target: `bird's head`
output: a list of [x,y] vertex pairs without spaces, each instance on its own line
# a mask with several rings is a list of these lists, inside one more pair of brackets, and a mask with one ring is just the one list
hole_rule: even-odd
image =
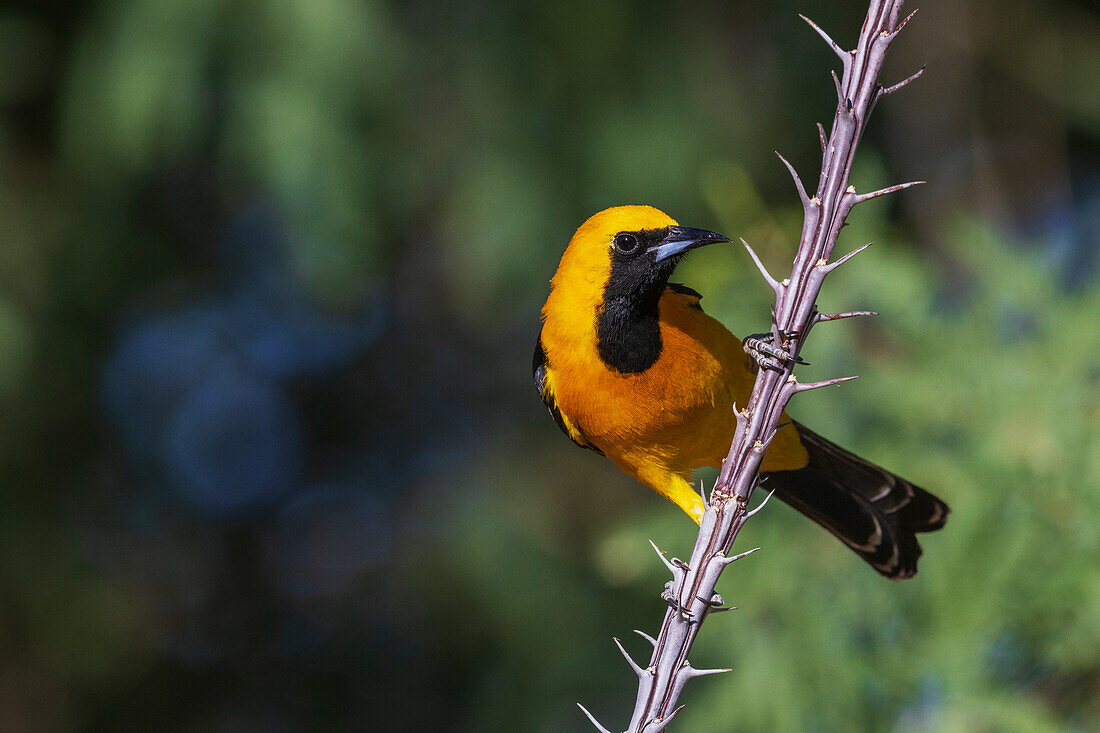
[[651,300],[654,305],[676,267],[688,251],[708,244],[730,242],[728,238],[714,232],[682,226],[662,211],[650,206],[620,206],[607,209],[592,216],[580,227],[571,239],[552,284],[555,291],[562,289],[570,291],[571,299],[591,300],[598,308],[612,300],[628,300],[639,306]]
[[664,212],[650,206],[621,206],[605,210],[589,218],[572,237],[552,282],[551,293],[543,309],[543,342],[552,359],[589,347],[596,349],[604,363],[616,371],[626,373],[642,372],[657,359],[662,349],[658,323],[659,301],[672,273],[688,251],[711,243],[730,242],[728,238],[710,231],[681,226]]

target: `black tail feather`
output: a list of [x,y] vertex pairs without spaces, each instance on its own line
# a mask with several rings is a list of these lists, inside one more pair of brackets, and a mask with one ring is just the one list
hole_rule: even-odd
[[770,488],[775,488],[778,497],[834,534],[884,576],[898,581],[915,575],[921,551],[915,533],[938,530],[944,526],[949,512],[948,506],[934,495],[891,473],[860,458],[814,433],[800,424],[794,423],[809,454],[809,465],[799,470],[772,472]]

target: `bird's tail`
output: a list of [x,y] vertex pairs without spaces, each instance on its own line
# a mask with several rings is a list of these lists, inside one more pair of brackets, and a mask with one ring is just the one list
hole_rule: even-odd
[[808,466],[798,470],[771,472],[767,488],[775,490],[778,497],[834,534],[881,574],[895,580],[909,578],[916,573],[921,550],[915,534],[941,529],[946,521],[950,508],[937,497],[900,477],[864,460],[814,433],[802,425],[794,423],[802,442],[809,454]]

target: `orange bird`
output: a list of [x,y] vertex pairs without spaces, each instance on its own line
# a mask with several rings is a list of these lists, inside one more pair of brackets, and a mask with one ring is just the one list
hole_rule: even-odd
[[[747,404],[758,367],[735,336],[701,309],[699,292],[668,280],[688,250],[730,239],[712,232],[682,226],[660,210],[647,206],[620,206],[593,215],[574,234],[553,277],[533,362],[534,379],[540,395],[560,428],[574,443],[611,458],[622,470],[677,504],[698,523],[706,506],[690,483],[693,469],[703,466],[719,467],[728,452],[736,426],[732,403]],[[881,574],[894,580],[914,576],[921,551],[915,534],[942,528],[949,512],[947,505],[929,492],[850,453],[784,416],[781,428],[767,450],[761,469],[777,496],[834,534]]]

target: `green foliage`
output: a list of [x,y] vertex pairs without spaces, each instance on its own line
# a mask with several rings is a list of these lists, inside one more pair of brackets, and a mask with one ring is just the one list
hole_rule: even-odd
[[[764,545],[767,552],[735,567],[723,583],[734,600],[746,599],[745,636],[710,634],[722,658],[742,660],[729,679],[712,685],[685,723],[692,730],[705,730],[708,719],[745,719],[747,729],[882,729],[901,718],[913,730],[1059,730],[1059,717],[1046,708],[1042,690],[1053,678],[1078,679],[1095,674],[1100,648],[1098,579],[1100,575],[1100,465],[1093,459],[1100,444],[1097,423],[1097,373],[1100,333],[1084,325],[1100,307],[1100,290],[1064,295],[1034,256],[1008,247],[976,222],[963,220],[952,226],[948,253],[964,267],[972,292],[961,301],[948,306],[935,269],[894,240],[827,282],[825,297],[877,306],[883,316],[868,324],[821,326],[811,337],[815,374],[865,373],[860,382],[798,400],[792,411],[811,425],[825,425],[844,443],[943,495],[954,509],[946,531],[927,538],[919,576],[893,588],[857,568],[845,551],[783,509],[753,523],[742,542]],[[762,689],[759,695],[729,695],[736,689]]]

